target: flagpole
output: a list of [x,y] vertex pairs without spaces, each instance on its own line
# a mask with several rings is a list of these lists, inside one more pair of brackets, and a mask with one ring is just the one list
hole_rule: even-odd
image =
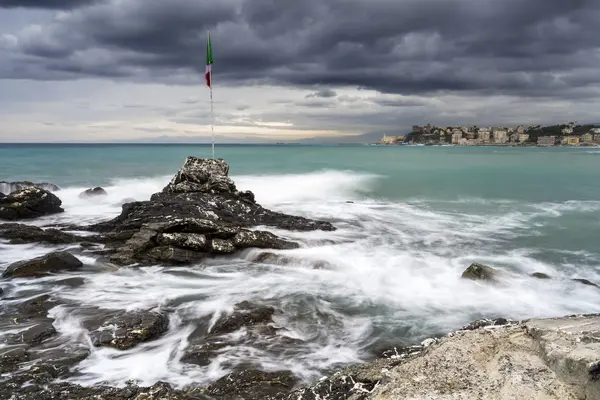
[[213,100],[212,79],[212,74],[211,72],[211,77],[210,96],[211,116],[211,128],[212,148],[212,156],[213,160],[215,158],[214,139],[214,117]]

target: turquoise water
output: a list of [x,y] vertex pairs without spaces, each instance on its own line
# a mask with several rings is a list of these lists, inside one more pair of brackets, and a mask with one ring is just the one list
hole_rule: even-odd
[[[600,148],[571,148],[314,146],[216,146],[217,156],[226,159],[237,188],[254,191],[258,202],[273,210],[329,220],[338,228],[335,232],[274,232],[302,244],[300,249],[285,252],[296,261],[286,267],[251,264],[254,252],[180,270],[158,266],[137,270],[130,268],[89,276],[83,288],[61,289],[58,295],[82,308],[128,309],[173,306],[175,328],[156,345],[152,344],[121,356],[98,350],[81,364],[73,380],[87,385],[104,381],[121,385],[128,379],[140,379],[147,385],[163,379],[179,386],[214,380],[238,363],[251,362],[267,368],[290,369],[305,381],[315,380],[335,367],[371,358],[374,349],[417,342],[429,336],[456,329],[478,317],[529,318],[600,312],[600,289],[571,281],[580,277],[600,284]],[[59,185],[65,213],[29,222],[38,225],[98,222],[119,215],[124,199],[145,200],[162,189],[188,156],[210,157],[210,147],[197,145],[0,145],[0,180],[46,181]],[[232,346],[207,368],[189,369],[173,355],[197,326],[194,318],[209,317],[247,299],[282,309],[277,323],[299,341],[280,352]],[[500,284],[488,285],[459,278],[471,262],[483,262],[500,270]],[[0,269],[14,261],[47,253],[47,246],[10,246],[0,242]],[[83,335],[68,308],[54,311],[60,335],[58,342]],[[97,185],[105,187],[109,196],[90,200],[77,197],[82,190]],[[29,280],[16,286],[25,293],[41,289]],[[551,275],[552,280],[538,280],[529,276],[536,271]],[[132,370],[131,365],[153,365]],[[87,257],[88,264],[98,261]]]

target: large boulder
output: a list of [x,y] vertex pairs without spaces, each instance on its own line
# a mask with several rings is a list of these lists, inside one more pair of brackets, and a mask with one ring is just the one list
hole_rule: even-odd
[[497,271],[492,268],[488,266],[481,264],[477,263],[473,263],[463,272],[462,277],[463,279],[476,280],[489,281],[493,281],[496,279]]
[[61,251],[63,252],[54,252],[29,260],[16,262],[12,264],[6,269],[2,275],[3,278],[30,277],[43,276],[62,271],[71,271],[80,269],[83,265],[81,261],[68,252]]
[[62,202],[57,196],[46,190],[35,187],[29,187],[12,192],[7,196],[0,199],[0,219],[10,220],[27,219],[35,218],[47,215],[59,213],[64,211],[61,207]]
[[149,201],[135,202],[124,204],[120,215],[112,220],[89,227],[92,231],[103,232],[115,253],[110,258],[113,262],[124,265],[136,263],[142,265],[157,263],[185,264],[199,261],[209,255],[228,255],[247,248],[290,249],[299,247],[297,243],[290,242],[269,232],[247,229],[256,226],[267,226],[282,229],[305,231],[320,229],[330,231],[335,229],[329,222],[312,220],[302,217],[273,212],[258,205],[251,192],[239,192],[228,175],[229,167],[223,160],[188,157],[184,165],[170,182],[161,192],[153,194]]
[[106,196],[107,192],[101,187],[94,187],[96,188],[91,188],[84,191],[79,194],[80,199],[81,198],[85,198],[101,196]]
[[105,346],[125,350],[133,347],[140,343],[153,340],[161,336],[168,329],[169,321],[168,317],[164,314],[156,312],[151,312],[137,311],[135,312],[124,312],[107,319],[101,326],[91,332],[92,343],[96,346]]
[[58,186],[51,183],[44,182],[36,183],[28,181],[15,181],[17,182],[0,181],[0,193],[6,194],[26,188],[35,187],[49,191],[57,191],[61,189]]

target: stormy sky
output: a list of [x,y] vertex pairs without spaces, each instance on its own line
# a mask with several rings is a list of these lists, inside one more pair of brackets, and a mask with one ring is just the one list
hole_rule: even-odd
[[0,0],[0,141],[122,140],[157,137],[203,137],[210,134],[209,92],[204,83],[206,32],[210,28],[214,55],[215,130],[222,141],[278,140],[326,135],[350,135],[370,132],[403,133],[415,123],[505,125],[569,122],[600,122],[600,0],[153,0]]

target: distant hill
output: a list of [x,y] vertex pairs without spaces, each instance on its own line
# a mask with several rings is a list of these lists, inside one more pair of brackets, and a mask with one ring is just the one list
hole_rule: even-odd
[[304,139],[300,139],[295,141],[291,141],[288,143],[313,144],[355,144],[372,143],[376,142],[384,136],[384,132],[372,132],[358,135],[333,136],[315,137]]

